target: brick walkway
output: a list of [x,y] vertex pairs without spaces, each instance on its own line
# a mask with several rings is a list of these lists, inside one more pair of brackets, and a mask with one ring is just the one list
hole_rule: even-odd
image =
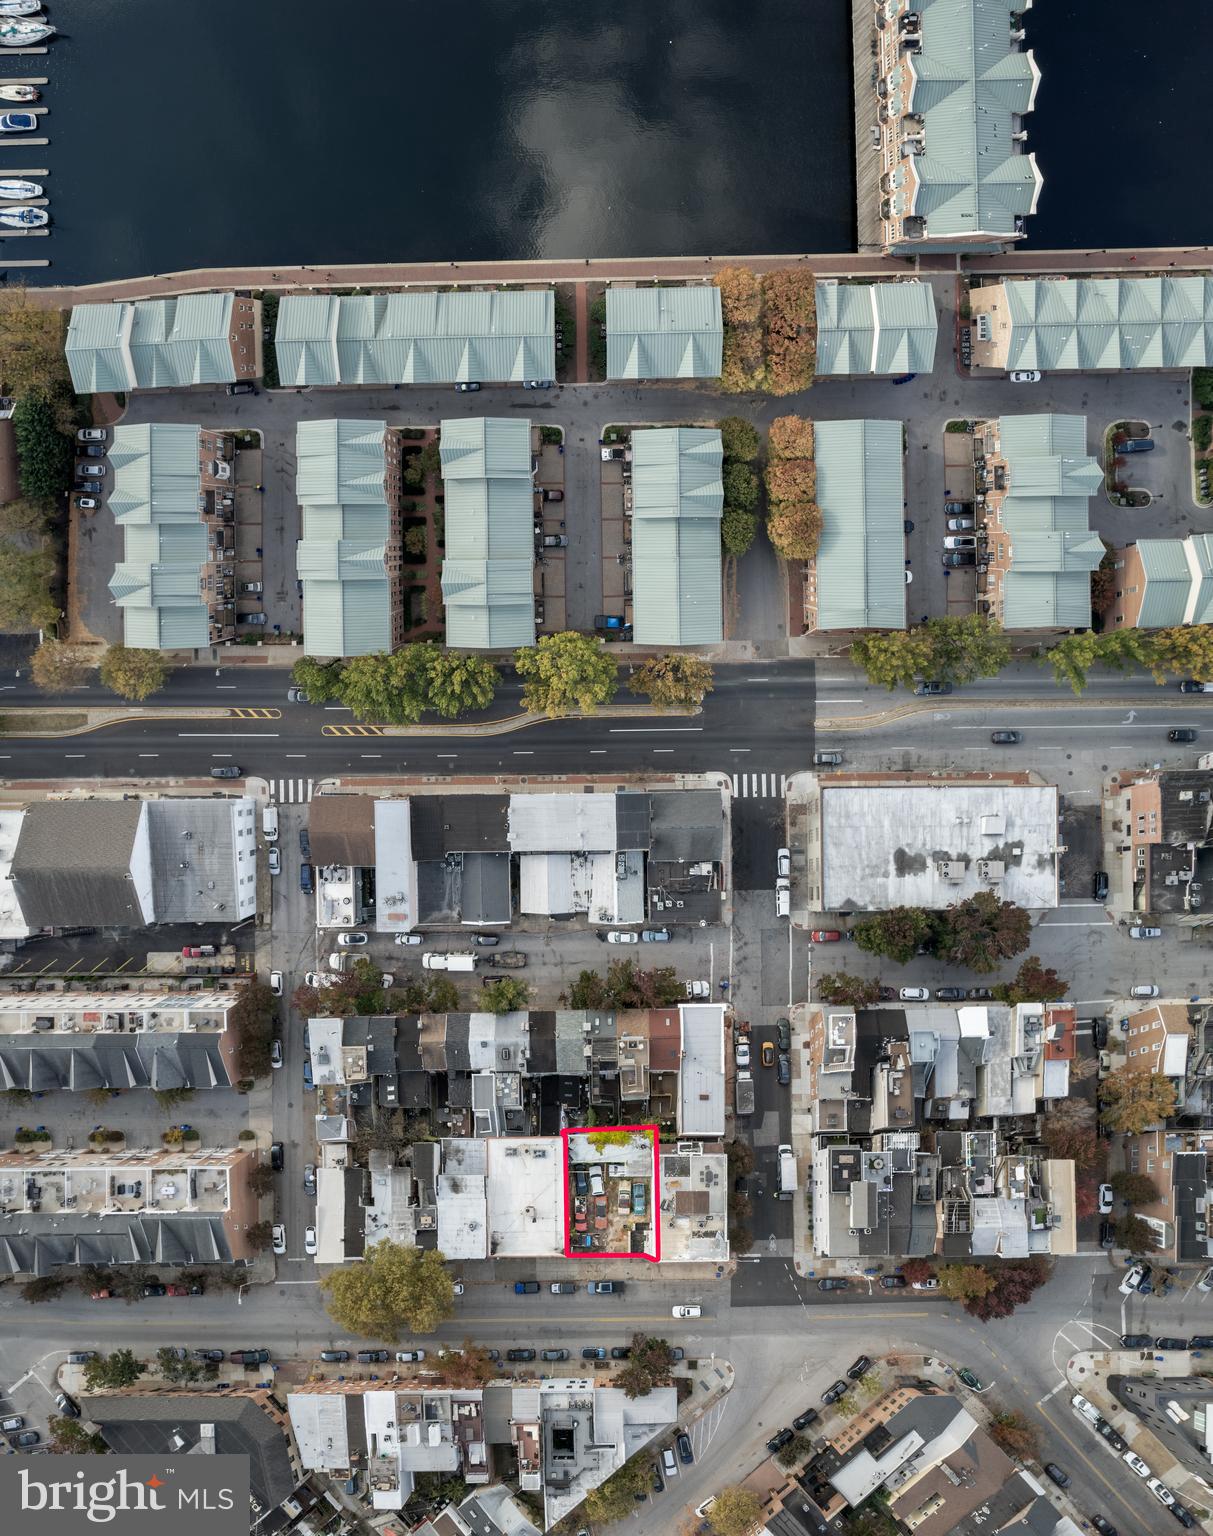
[[577,283],[575,293],[575,344],[576,350],[575,373],[575,382],[584,383],[589,381],[588,366],[588,327],[589,323],[586,282]]

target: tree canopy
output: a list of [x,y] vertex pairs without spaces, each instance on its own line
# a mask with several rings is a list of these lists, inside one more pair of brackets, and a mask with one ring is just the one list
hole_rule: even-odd
[[733,415],[718,421],[717,427],[721,434],[723,459],[727,461],[751,462],[757,458],[761,443],[761,438],[756,428],[743,417]]
[[521,978],[507,976],[484,984],[478,1002],[479,1010],[497,1014],[526,1009],[530,996],[530,988]]
[[112,645],[106,651],[100,662],[99,675],[102,685],[121,697],[140,702],[162,689],[172,669],[161,651]]
[[363,1262],[334,1270],[320,1281],[330,1314],[343,1329],[362,1336],[394,1341],[403,1329],[412,1334],[431,1334],[453,1312],[453,1284],[440,1251],[384,1241],[367,1248]]
[[1149,1205],[1157,1201],[1159,1193],[1156,1183],[1146,1174],[1124,1170],[1119,1170],[1111,1175],[1110,1182],[1115,1194],[1126,1201],[1131,1206]]
[[606,1524],[623,1519],[635,1509],[635,1495],[647,1490],[650,1476],[649,1456],[643,1450],[632,1457],[610,1477],[587,1494],[585,1501],[585,1512],[589,1519],[596,1523]]
[[1037,956],[1029,955],[1021,964],[1012,983],[996,984],[992,989],[997,999],[1013,1005],[1024,1002],[1045,1002],[1058,1001],[1064,997],[1069,990],[1068,983],[1061,979],[1055,970],[1044,965]]
[[864,669],[869,681],[892,690],[899,686],[911,686],[917,678],[961,684],[998,673],[1010,660],[1010,643],[1003,631],[981,614],[931,618],[926,624],[903,631],[877,632],[857,636],[851,646],[851,659]]
[[53,554],[49,547],[24,548],[10,539],[0,539],[0,629],[10,633],[50,628],[60,618],[61,610],[54,596],[58,568]]
[[617,686],[617,662],[597,638],[571,631],[541,636],[535,646],[521,648],[515,654],[515,668],[525,681],[522,706],[530,712],[557,718],[575,711],[591,714],[614,697]]
[[920,947],[930,947],[934,940],[937,924],[935,914],[921,908],[897,907],[862,919],[853,925],[852,931],[856,945],[867,952],[885,956],[899,963],[905,964],[914,957]]
[[86,682],[92,669],[93,654],[88,648],[47,638],[34,651],[30,660],[30,670],[33,681],[42,691],[53,694],[68,692],[81,686]]
[[935,942],[935,955],[953,965],[980,973],[989,973],[999,968],[1001,962],[1027,949],[1030,941],[1031,919],[1027,911],[1008,901],[1002,901],[994,891],[981,890],[950,908],[943,915]]
[[707,1516],[708,1523],[717,1536],[745,1536],[756,1528],[761,1521],[763,1506],[757,1495],[751,1490],[740,1485],[727,1485],[717,1493]]
[[817,978],[816,984],[819,997],[826,1003],[857,1008],[870,1006],[879,1001],[881,988],[878,979],[859,977],[843,971],[836,973],[824,973]]
[[620,1009],[666,1007],[685,999],[685,990],[673,967],[661,967],[646,971],[629,958],[610,962],[605,979],[594,971],[583,970],[572,985],[569,994],[569,1007],[589,1009],[610,1008]]
[[1176,1091],[1173,1081],[1165,1076],[1124,1066],[1113,1070],[1098,1085],[1102,1119],[1107,1127],[1114,1131],[1136,1134],[1163,1123],[1173,1114],[1176,1106]]
[[113,1390],[134,1384],[145,1370],[145,1362],[137,1358],[129,1348],[122,1348],[107,1355],[97,1354],[83,1365],[86,1388],[90,1391]]
[[676,652],[644,662],[635,668],[628,682],[629,690],[635,694],[647,696],[656,707],[666,709],[696,710],[712,687],[714,674],[711,664],[690,653]]

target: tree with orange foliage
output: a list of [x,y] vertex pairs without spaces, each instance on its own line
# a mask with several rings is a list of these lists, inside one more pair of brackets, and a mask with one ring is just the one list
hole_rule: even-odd
[[771,457],[779,459],[813,459],[815,454],[815,441],[814,424],[810,419],[792,415],[778,417],[772,422],[768,432],[768,450]]
[[767,529],[769,538],[776,551],[785,559],[808,560],[816,554],[823,526],[823,519],[820,507],[815,503],[786,505],[768,516]]

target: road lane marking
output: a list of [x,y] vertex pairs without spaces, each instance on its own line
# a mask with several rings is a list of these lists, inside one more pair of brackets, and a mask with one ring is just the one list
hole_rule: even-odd
[[657,734],[680,733],[702,733],[704,727],[661,727],[649,728],[609,728],[609,734]]
[[281,733],[249,732],[203,733],[186,733],[178,732],[178,739],[244,740],[253,739],[278,739]]
[[141,753],[137,755],[141,758],[156,758],[160,754],[154,753]]

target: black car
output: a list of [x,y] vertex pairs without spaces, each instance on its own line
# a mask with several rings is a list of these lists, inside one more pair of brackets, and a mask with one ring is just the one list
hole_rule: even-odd
[[623,1346],[617,1346],[610,1349],[610,1358],[616,1360],[629,1360],[631,1353],[631,1348]]
[[1104,871],[1096,871],[1092,878],[1092,899],[1101,903],[1107,899],[1109,888],[1108,874]]
[[532,1361],[536,1359],[536,1352],[534,1349],[522,1348],[515,1348],[506,1350],[506,1360],[513,1362]]
[[970,1001],[993,1001],[993,993],[991,989],[983,987],[972,987],[967,989],[967,999]]
[[991,743],[998,745],[1013,745],[1021,742],[1022,736],[1021,732],[1013,730],[999,730],[991,733]]
[[1206,692],[1206,686],[1203,682],[1192,679],[1181,681],[1178,688],[1180,692],[1186,694],[1194,694]]
[[56,1405],[62,1415],[72,1418],[79,1418],[81,1414],[81,1409],[74,1399],[66,1393],[60,1392],[56,1398]]
[[681,1347],[675,1347],[670,1351],[672,1361],[679,1362],[685,1359],[685,1350]]
[[268,1362],[270,1357],[268,1349],[248,1349],[232,1351],[229,1355],[229,1360],[233,1363],[250,1365]]
[[1070,1486],[1071,1478],[1056,1463],[1047,1462],[1043,1464],[1044,1473],[1059,1487],[1063,1489]]
[[879,1283],[880,1287],[887,1290],[898,1289],[902,1289],[907,1287],[907,1282],[903,1275],[891,1275],[881,1276]]
[[873,1363],[870,1357],[861,1354],[847,1369],[846,1374],[850,1380],[857,1380],[868,1372],[871,1368]]
[[588,1173],[584,1168],[578,1167],[573,1170],[574,1177],[575,1191],[577,1196],[587,1196],[589,1192]]
[[839,1379],[823,1392],[821,1399],[823,1404],[833,1404],[843,1397],[849,1389],[849,1382]]
[[246,382],[229,383],[226,387],[226,393],[230,396],[249,394],[256,395],[257,391],[253,384]]
[[142,1296],[146,1298],[161,1297],[167,1295],[167,1289],[165,1285],[161,1284],[147,1284],[142,1289]]
[[243,771],[238,765],[230,764],[210,768],[210,778],[228,780],[240,778]]
[[787,1018],[780,1018],[776,1020],[777,1043],[779,1050],[790,1051],[790,1024]]
[[914,687],[914,694],[918,696],[936,696],[950,694],[952,690],[952,683],[940,681],[919,680]]
[[849,1281],[841,1277],[826,1277],[817,1282],[819,1291],[836,1291],[849,1289]]
[[299,849],[301,858],[306,861],[310,862],[312,858],[309,834],[307,827],[301,827],[299,830]]
[[284,1164],[284,1144],[280,1141],[276,1141],[271,1144],[270,1153],[270,1165],[273,1172],[282,1171]]
[[684,1432],[680,1432],[676,1441],[679,1455],[683,1463],[687,1465],[692,1464],[694,1459],[691,1442],[688,1435]]
[[364,1364],[389,1362],[391,1356],[388,1350],[378,1349],[380,1350],[362,1350],[357,1353],[357,1363]]
[[777,1056],[777,1078],[779,1085],[790,1085],[790,1057],[788,1052],[780,1050]]
[[935,989],[934,997],[938,1001],[963,1001],[965,997],[965,989],[960,987],[948,986]]
[[794,1431],[785,1427],[779,1431],[770,1439],[766,1443],[766,1448],[770,1454],[774,1454],[794,1438]]
[[1175,743],[1192,743],[1198,740],[1198,732],[1194,729],[1186,728],[1168,730],[1168,741]]
[[543,1351],[541,1357],[545,1361],[563,1361],[569,1359],[569,1352],[567,1349],[559,1348],[557,1349],[548,1349]]
[[603,1347],[584,1347],[581,1352],[581,1358],[584,1360],[601,1360],[606,1358],[606,1349]]
[[660,1493],[664,1491],[664,1482],[662,1476],[660,1464],[655,1461],[652,1466],[653,1477],[652,1486],[653,1493]]
[[1121,1347],[1127,1349],[1150,1349],[1154,1347],[1154,1340],[1152,1336],[1140,1334],[1129,1334],[1121,1336]]
[[1098,1051],[1106,1048],[1109,1034],[1109,1024],[1107,1019],[1101,1016],[1093,1019],[1091,1023],[1091,1036],[1093,1048]]
[[30,1447],[39,1443],[40,1435],[38,1431],[28,1430],[19,1434],[14,1437],[14,1444],[20,1447]]
[[1128,1448],[1127,1443],[1107,1420],[1101,1418],[1096,1426],[1097,1431],[1118,1454],[1123,1454]]
[[217,1349],[197,1349],[192,1352],[195,1359],[206,1362],[219,1364],[223,1362],[225,1358],[224,1351]]
[[809,1408],[792,1420],[792,1426],[794,1430],[799,1431],[805,1429],[820,1418],[819,1411]]
[[1197,1523],[1193,1515],[1181,1504],[1176,1502],[1169,1506],[1170,1513],[1175,1517],[1184,1528],[1189,1529],[1195,1528]]
[[1112,1221],[1106,1219],[1101,1221],[1099,1233],[1100,1246],[1107,1250],[1115,1246],[1115,1229]]
[[942,564],[945,569],[955,569],[976,566],[976,553],[972,550],[954,550],[945,552],[942,557]]
[[1093,1515],[1091,1519],[1092,1526],[1099,1536],[1119,1536],[1118,1529],[1103,1517],[1099,1515]]
[[1193,1350],[1213,1349],[1213,1335],[1194,1335],[1189,1340],[1189,1348]]
[[1156,1338],[1155,1349],[1162,1351],[1182,1351],[1189,1349],[1189,1342],[1187,1338],[1183,1338],[1171,1336],[1164,1336]]
[[301,893],[309,895],[314,894],[314,872],[312,864],[307,861],[300,864],[299,881]]

